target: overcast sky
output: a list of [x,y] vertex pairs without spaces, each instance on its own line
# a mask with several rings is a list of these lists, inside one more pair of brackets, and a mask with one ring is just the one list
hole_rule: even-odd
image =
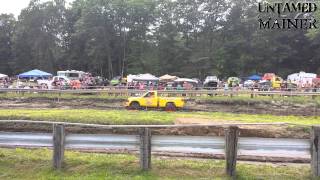
[[[0,0],[0,14],[3,13],[11,13],[15,15],[17,17],[22,9],[27,7],[30,1],[31,0]],[[72,0],[67,0],[67,2],[70,2],[74,0]]]
[[20,11],[24,8],[28,6],[30,0],[0,0],[0,14],[3,13],[11,13],[15,15],[17,17],[20,13]]

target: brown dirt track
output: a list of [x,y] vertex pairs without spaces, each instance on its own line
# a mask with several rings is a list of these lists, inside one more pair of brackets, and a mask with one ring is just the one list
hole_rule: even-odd
[[[267,103],[263,102],[250,102],[246,103],[242,102],[230,102],[207,100],[189,99],[186,106],[182,111],[194,111],[217,112],[244,113],[249,114],[261,114],[284,115],[290,115],[313,116],[320,116],[320,108],[318,105],[310,104],[293,104],[281,102],[271,102]],[[45,109],[52,108],[75,109],[124,109],[123,105],[126,100],[124,99],[98,99],[100,98],[92,99],[63,99],[54,98],[56,99],[48,98],[2,98],[0,101],[0,108],[26,108]]]
[[[291,115],[320,115],[320,110],[309,105],[282,105],[278,103],[250,103],[216,102],[204,100],[189,100],[185,109],[185,111],[194,111],[225,112],[239,113],[258,114]],[[18,109],[22,108],[35,109],[48,109],[52,108],[73,109],[123,109],[124,99],[74,99],[31,98],[2,98],[0,101],[0,109]],[[309,138],[310,134],[308,128],[304,127],[293,127],[289,125],[257,125],[251,126],[241,125],[240,129],[241,136],[248,137],[259,137],[282,138]],[[224,136],[224,127],[202,127],[200,128],[191,128],[157,129],[152,132],[155,134],[178,135],[193,135]],[[26,124],[14,124],[6,126],[0,124],[0,129],[11,131],[51,132],[53,127],[45,125],[37,126]],[[69,127],[68,131],[74,133],[116,133],[135,134],[137,133],[135,129],[122,130],[122,129],[104,130],[93,128],[80,129],[76,127]],[[212,122],[207,119],[177,118],[174,124],[212,124]],[[230,121],[226,122],[221,120],[216,120],[213,122],[218,124],[225,123],[239,123],[235,121],[231,122]]]

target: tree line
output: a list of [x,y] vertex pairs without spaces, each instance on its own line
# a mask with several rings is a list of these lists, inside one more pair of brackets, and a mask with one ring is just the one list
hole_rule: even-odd
[[196,77],[203,78],[208,75],[216,75],[220,77],[237,76],[245,76],[255,73],[273,72],[283,76],[300,71],[312,72],[320,74],[320,36],[316,30],[311,31],[303,30],[268,30],[260,29],[258,21],[259,14],[257,0],[129,0],[76,0],[68,6],[64,0],[53,0],[46,2],[38,0],[31,0],[28,6],[21,11],[17,19],[11,14],[0,14],[0,73],[12,75],[36,68],[53,73],[59,70],[69,70],[74,69],[92,72],[93,74],[111,78],[118,75],[124,76],[128,74],[144,73],[148,72],[157,75],[169,74],[186,77]]

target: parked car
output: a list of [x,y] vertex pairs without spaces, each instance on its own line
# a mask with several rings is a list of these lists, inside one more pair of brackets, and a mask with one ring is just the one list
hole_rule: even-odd
[[281,83],[281,89],[287,91],[296,91],[298,87],[297,84],[289,82],[285,82]]
[[207,76],[204,82],[204,88],[207,89],[216,89],[218,87],[219,79],[218,80],[217,76]]
[[227,81],[228,85],[228,87],[235,87],[239,86],[239,85],[241,81],[241,79],[237,77],[229,77]]
[[271,81],[265,80],[263,80],[258,83],[258,87],[259,91],[270,91],[272,89],[272,85]]
[[117,86],[123,84],[125,85],[126,83],[126,78],[122,78],[121,76],[115,76],[115,77],[111,79],[110,84],[110,85],[115,86]]
[[46,89],[54,89],[55,87],[66,88],[70,85],[70,79],[65,76],[54,76],[52,79],[48,80],[37,80],[38,85],[42,86],[41,87],[41,88]]

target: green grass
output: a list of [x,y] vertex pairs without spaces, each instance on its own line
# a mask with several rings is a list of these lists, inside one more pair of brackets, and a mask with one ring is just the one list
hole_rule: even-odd
[[89,123],[112,124],[173,124],[173,114],[167,113],[167,114],[159,112],[148,111],[144,112],[137,111],[115,110],[87,110],[83,109],[79,110],[63,110],[59,109],[41,110],[36,110],[10,109],[6,110],[2,109],[0,111],[0,119],[15,119],[38,120],[59,121],[74,122]]
[[[51,150],[43,149],[34,150],[16,149],[0,149],[0,179],[4,180],[19,179],[30,180],[45,179],[84,180],[117,179],[132,180],[177,179],[229,179],[224,173],[224,161],[216,160],[191,160],[172,158],[161,158],[153,157],[152,162],[152,171],[146,172],[139,170],[139,162],[137,157],[133,155],[117,155],[73,152],[67,151],[65,155],[65,165],[62,171],[54,171],[51,167],[52,163],[51,160],[52,154]],[[275,166],[270,164],[257,164],[238,163],[237,168],[237,179],[252,180],[256,179],[293,180],[311,179],[310,173],[310,169],[308,165],[290,166],[279,165]]]
[[5,120],[9,120],[11,119],[16,120],[20,119],[27,120],[38,120],[55,121],[76,122],[87,123],[110,124],[174,124],[177,119],[186,118],[192,118],[193,120],[202,119],[214,122],[219,122],[223,121],[225,123],[229,122],[256,123],[274,123],[279,122],[290,123],[300,125],[309,125],[320,124],[320,116],[280,116],[264,114],[259,114],[255,115],[249,114],[239,114],[216,112],[175,112],[153,111],[138,111],[116,110],[103,110],[81,109],[74,110],[62,109],[42,109],[38,110],[32,109],[0,109],[0,119]]

